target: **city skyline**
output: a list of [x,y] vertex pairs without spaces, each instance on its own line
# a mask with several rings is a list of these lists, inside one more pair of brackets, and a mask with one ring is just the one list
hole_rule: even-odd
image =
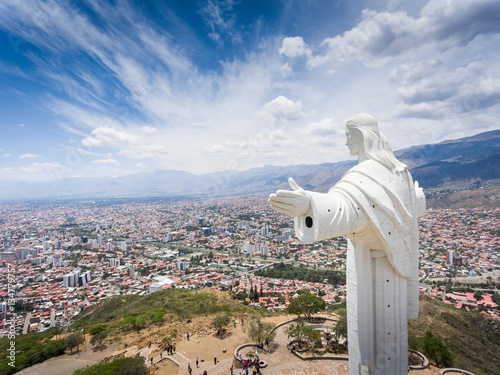
[[463,137],[498,128],[500,81],[499,73],[500,3],[490,0],[462,1],[326,1],[284,2],[246,1],[158,2],[119,1],[114,4],[94,1],[4,1],[0,5],[0,104],[0,180],[50,180],[67,177],[118,176],[158,169],[185,170],[196,174],[230,169],[245,170],[267,164],[280,165],[332,162],[348,159],[344,133],[346,120],[357,112],[373,113],[394,149]]

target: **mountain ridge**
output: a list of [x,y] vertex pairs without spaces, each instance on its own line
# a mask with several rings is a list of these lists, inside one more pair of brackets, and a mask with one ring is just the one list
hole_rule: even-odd
[[[148,196],[201,196],[234,195],[264,192],[269,192],[288,187],[287,178],[292,176],[300,186],[310,190],[325,192],[339,180],[346,171],[356,164],[356,160],[347,160],[333,163],[307,164],[281,166],[267,165],[243,171],[229,170],[198,175],[189,172],[177,170],[155,170],[151,172],[141,172],[120,177],[77,177],[48,181],[0,181],[0,200],[51,198],[143,197]],[[395,152],[396,157],[408,166],[413,176],[425,189],[444,187],[466,187],[472,184],[481,184],[485,181],[492,181],[495,186],[500,178],[500,130],[494,130],[455,140],[447,140],[439,143],[414,146]]]

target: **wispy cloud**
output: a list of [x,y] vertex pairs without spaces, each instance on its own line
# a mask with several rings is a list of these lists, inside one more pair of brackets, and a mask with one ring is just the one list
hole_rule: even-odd
[[30,153],[26,153],[21,155],[20,154],[19,159],[26,159],[39,158],[42,156],[35,154]]
[[241,42],[241,37],[235,27],[235,14],[233,9],[236,2],[233,0],[208,0],[206,5],[199,10],[210,30],[209,37],[220,45],[222,45],[225,39],[229,37],[232,41]]
[[[499,114],[500,81],[500,53],[496,47],[500,41],[500,4],[492,0],[431,0],[419,11],[413,2],[409,13],[407,1],[400,1],[397,8],[359,10],[351,20],[331,20],[332,27],[316,28],[317,14],[304,14],[292,22],[307,22],[307,28],[286,26],[294,31],[288,35],[282,33],[287,18],[266,25],[264,16],[242,25],[239,2],[209,0],[198,6],[195,26],[174,13],[167,3],[159,5],[154,17],[148,17],[147,6],[137,7],[132,1],[106,2],[86,0],[84,7],[72,2],[24,0],[5,0],[0,3],[0,28],[23,43],[16,52],[32,69],[28,74],[16,66],[8,76],[9,65],[0,64],[0,74],[13,78],[10,89],[22,94],[53,117],[42,122],[53,134],[63,133],[51,158],[43,149],[21,148],[16,154],[44,156],[42,160],[64,165],[67,156],[76,152],[82,159],[78,167],[68,169],[68,174],[88,173],[118,164],[131,171],[160,168],[183,169],[199,173],[230,168],[244,169],[266,164],[311,163],[346,159],[344,128],[345,120],[359,111],[373,113],[396,148],[494,128]],[[36,128],[23,116],[8,125],[26,137]],[[18,158],[2,158],[3,165],[14,168],[12,173],[23,173],[14,162]],[[17,77],[35,90],[17,87]],[[250,34],[259,40],[255,45],[246,42]],[[349,24],[348,29],[339,29],[341,23]],[[38,48],[20,48],[29,44]],[[207,41],[205,31],[214,42]]]
[[92,161],[93,164],[103,164],[101,165],[119,164],[117,160],[109,158],[110,159],[97,159]]

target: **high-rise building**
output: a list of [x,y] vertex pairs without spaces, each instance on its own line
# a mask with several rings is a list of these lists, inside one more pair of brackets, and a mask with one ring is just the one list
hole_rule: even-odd
[[7,316],[7,304],[6,302],[2,302],[1,304],[0,302],[0,320],[6,320]]
[[27,248],[23,248],[21,249],[17,249],[14,251],[16,255],[17,258],[21,260],[27,259],[27,255],[28,255],[30,250]]
[[71,245],[74,245],[81,244],[81,238],[77,236],[76,236],[72,238],[71,241]]
[[454,264],[455,252],[454,250],[447,250],[446,257],[446,263],[450,264]]
[[91,278],[91,273],[92,272],[88,271],[79,276],[78,281],[78,285],[80,286],[84,286],[90,282]]
[[102,246],[103,244],[103,242],[102,235],[98,234],[97,237],[97,244],[98,246]]
[[74,287],[75,285],[74,281],[74,277],[72,273],[71,273],[63,276],[63,287],[65,288]]
[[9,263],[14,261],[15,259],[15,253],[11,251],[3,251],[5,252],[0,252],[0,261],[4,260]]
[[265,226],[261,228],[261,235],[264,236],[269,237],[271,233],[271,228],[267,226]]
[[267,244],[261,244],[260,247],[260,252],[261,256],[267,256],[269,253],[269,249]]
[[186,269],[186,262],[184,261],[178,261],[176,264],[176,268],[181,271],[185,271]]
[[109,261],[110,267],[120,266],[120,259],[116,258],[111,258]]
[[63,259],[63,258],[62,254],[55,254],[57,255],[53,255],[53,261],[52,259],[53,267],[62,267]]

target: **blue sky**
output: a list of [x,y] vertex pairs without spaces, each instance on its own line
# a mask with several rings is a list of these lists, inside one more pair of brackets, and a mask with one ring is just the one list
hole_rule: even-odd
[[117,176],[158,169],[173,169],[201,173],[231,169],[243,170],[268,164],[281,165],[332,162],[349,159],[344,133],[345,121],[358,112],[374,114],[394,149],[457,138],[499,128],[498,122],[500,109],[500,4],[497,0],[363,1],[304,0],[300,1],[212,0],[189,1],[1,0],[0,5],[0,180],[45,180],[84,176]]

